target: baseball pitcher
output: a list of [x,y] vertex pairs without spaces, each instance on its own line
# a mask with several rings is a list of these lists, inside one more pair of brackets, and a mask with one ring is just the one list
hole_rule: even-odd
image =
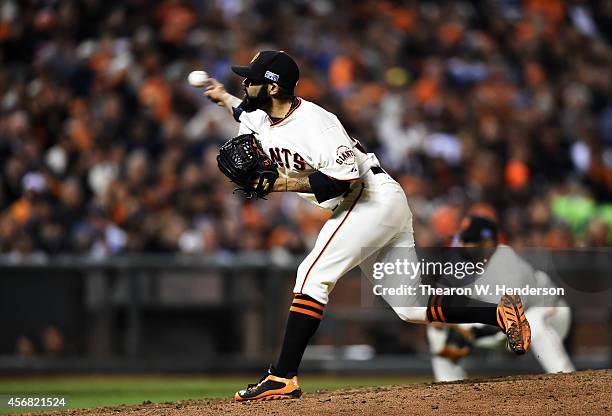
[[[349,136],[336,116],[313,103],[296,96],[294,90],[299,78],[299,70],[295,61],[284,51],[261,51],[246,66],[232,65],[232,71],[243,78],[244,99],[240,100],[227,92],[221,83],[211,77],[207,82],[205,96],[227,109],[240,126],[239,135],[223,146],[217,159],[221,170],[249,197],[263,197],[271,192],[293,192],[321,207],[333,211],[331,218],[324,224],[313,249],[298,268],[294,290],[294,296],[278,361],[259,382],[237,392],[234,398],[239,401],[297,398],[302,394],[298,381],[298,368],[308,342],[318,328],[331,292],[339,278],[356,266],[360,266],[369,277],[373,259],[383,262],[395,247],[405,249],[416,259],[411,213],[402,187],[382,169],[375,154],[366,152],[358,141]],[[432,322],[479,323],[500,327],[507,337],[511,350],[520,355],[529,349],[531,334],[520,297],[503,295],[497,302],[476,301],[463,296],[431,296],[428,305],[410,307],[394,306],[394,311],[405,321],[426,324]]]

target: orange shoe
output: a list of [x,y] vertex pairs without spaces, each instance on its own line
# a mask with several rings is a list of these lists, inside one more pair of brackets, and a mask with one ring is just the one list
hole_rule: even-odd
[[531,341],[531,331],[529,323],[525,316],[525,311],[520,296],[516,295],[503,295],[501,298],[497,307],[497,320],[499,325],[508,338],[508,344],[511,350],[518,355],[525,354],[529,349]]
[[261,401],[285,399],[297,399],[302,395],[297,376],[290,378],[283,378],[273,375],[273,367],[270,367],[267,374],[256,384],[249,384],[246,389],[238,391],[234,397],[236,401],[245,401],[254,400]]

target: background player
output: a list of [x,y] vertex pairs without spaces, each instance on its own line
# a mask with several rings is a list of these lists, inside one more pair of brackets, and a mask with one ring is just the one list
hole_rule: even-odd
[[[298,368],[308,342],[318,328],[329,294],[340,277],[359,264],[368,277],[373,262],[396,258],[401,247],[412,262],[416,260],[411,213],[402,187],[382,169],[375,155],[364,150],[359,143],[348,135],[336,116],[316,105],[294,95],[294,90],[299,78],[299,68],[290,56],[281,51],[264,51],[257,54],[247,66],[232,66],[233,72],[245,78],[243,84],[245,97],[242,101],[229,93],[217,80],[209,79],[205,95],[226,108],[240,124],[239,134],[253,133],[259,139],[265,152],[279,165],[280,177],[274,184],[273,192],[294,192],[323,208],[334,211],[321,230],[313,249],[298,268],[293,300],[279,359],[260,382],[236,393],[235,400],[265,400],[298,397],[302,394],[297,379]],[[430,297],[428,306],[413,303],[405,306],[393,306],[394,310],[403,320],[420,323],[435,321],[452,322],[477,322],[501,327],[506,331],[512,350],[521,355],[530,347],[530,329],[519,297],[503,296],[499,303],[487,303],[460,296]],[[418,277],[410,283],[418,285]]]
[[[546,372],[551,373],[574,371],[574,367],[563,345],[563,340],[567,335],[570,327],[571,311],[564,299],[558,296],[524,296],[523,300],[526,308],[526,314],[533,333],[531,350]],[[454,325],[432,324],[427,327],[427,335],[432,356],[432,367],[436,381],[454,381],[466,378],[466,374],[460,359],[469,355],[474,347],[501,349],[505,346],[505,337],[497,328],[476,324],[466,324]],[[536,270],[524,260],[509,246],[498,244],[498,225],[487,218],[472,216],[467,219],[463,229],[456,237],[456,247],[471,247],[496,248],[480,281],[496,281],[503,273],[505,281],[509,279],[517,287],[555,287],[546,272]]]

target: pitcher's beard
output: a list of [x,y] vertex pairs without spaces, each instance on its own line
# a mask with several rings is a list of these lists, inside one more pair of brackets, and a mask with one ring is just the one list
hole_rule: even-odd
[[245,90],[245,95],[243,100],[240,106],[244,111],[248,112],[252,112],[258,110],[265,110],[270,107],[272,99],[268,93],[267,88],[262,87],[256,96],[249,96]]

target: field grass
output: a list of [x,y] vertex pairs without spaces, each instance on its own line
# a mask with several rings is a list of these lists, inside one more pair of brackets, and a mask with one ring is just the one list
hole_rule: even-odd
[[[90,375],[86,376],[60,376],[0,378],[0,395],[29,396],[67,396],[70,408],[80,408],[109,406],[123,404],[139,404],[146,401],[163,402],[192,399],[232,397],[235,391],[257,381],[257,376],[108,376]],[[430,381],[429,377],[395,376],[375,377],[371,376],[357,377],[343,377],[312,375],[306,375],[300,379],[302,387],[306,393],[324,389],[331,390],[354,387],[380,386]],[[0,413],[14,413],[3,405],[0,409]],[[31,408],[26,411],[44,410]]]

